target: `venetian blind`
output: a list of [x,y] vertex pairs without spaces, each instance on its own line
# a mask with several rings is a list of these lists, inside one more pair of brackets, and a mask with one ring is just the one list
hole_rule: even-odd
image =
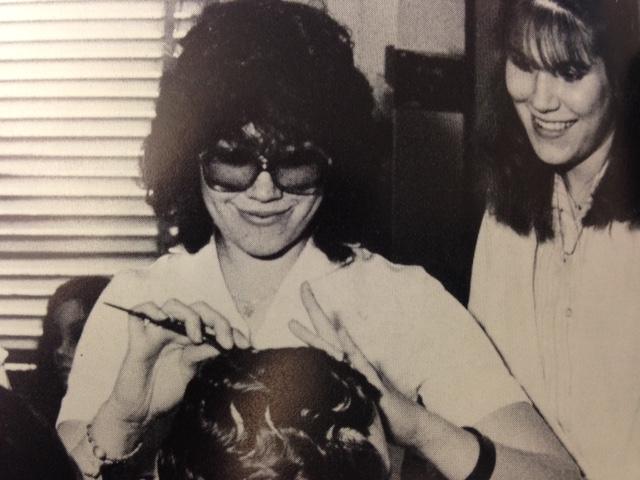
[[32,360],[48,298],[63,281],[78,275],[110,275],[120,270],[149,263],[156,255],[156,223],[150,208],[144,202],[144,192],[139,186],[137,161],[154,112],[154,104],[165,57],[171,54],[176,39],[184,35],[201,9],[202,1],[0,0],[0,344],[10,352],[9,368],[22,368]]

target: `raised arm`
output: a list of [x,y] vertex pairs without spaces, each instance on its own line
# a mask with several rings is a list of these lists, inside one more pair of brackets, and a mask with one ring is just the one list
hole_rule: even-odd
[[194,375],[199,363],[218,354],[212,346],[203,343],[201,329],[203,324],[215,332],[218,342],[225,348],[237,347],[248,348],[249,342],[241,333],[229,326],[228,322],[209,306],[203,303],[186,305],[176,300],[169,300],[161,308],[151,302],[139,305],[133,309],[159,322],[165,321],[169,316],[185,323],[187,336],[180,335],[134,317],[128,319],[129,340],[126,353],[112,391],[89,424],[79,421],[64,421],[59,427],[59,432],[72,456],[85,476],[91,478],[99,477],[104,470],[122,464],[135,463],[139,452],[148,440],[148,436],[155,434],[158,421],[170,413],[181,400],[188,383]]
[[[392,438],[396,443],[415,450],[436,466],[447,478],[454,479],[547,479],[580,479],[579,470],[550,430],[529,403],[522,402],[506,406],[490,414],[473,426],[485,439],[457,426],[428,409],[414,402],[401,394],[361,352],[341,322],[331,321],[316,301],[308,285],[304,285],[302,291],[303,301],[316,331],[312,332],[296,321],[290,324],[291,331],[307,344],[322,349],[339,358],[345,354],[352,365],[363,373],[383,393],[380,405],[386,417]],[[492,469],[491,444],[495,447],[495,463]],[[484,470],[484,475],[469,476],[474,471]],[[483,392],[469,392],[470,396],[483,394]]]

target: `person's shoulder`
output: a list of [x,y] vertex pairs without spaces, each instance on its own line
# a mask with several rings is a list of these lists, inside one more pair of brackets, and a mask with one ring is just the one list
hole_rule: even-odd
[[203,258],[209,254],[210,244],[206,244],[202,249],[194,253],[190,253],[181,245],[172,248],[165,254],[156,259],[148,265],[138,268],[134,268],[121,271],[114,276],[112,283],[114,285],[129,285],[133,283],[148,284],[160,283],[164,285],[170,284],[174,282],[180,282],[185,275],[191,274],[198,265],[202,265]]
[[613,221],[607,226],[599,228],[592,228],[586,233],[590,242],[585,244],[589,252],[589,262],[595,267],[617,272],[636,286],[640,285],[640,280],[636,280],[640,274],[640,262],[636,261],[640,258],[640,228],[628,222]]
[[628,221],[623,222],[619,221],[613,221],[609,226],[602,229],[609,236],[621,242],[626,242],[630,246],[637,248],[640,248],[640,224],[636,224]]
[[426,271],[420,266],[395,263],[378,253],[373,252],[364,247],[358,246],[352,247],[353,254],[349,261],[344,266],[349,269],[356,270],[360,269],[370,271],[371,273],[392,274],[427,275]]
[[346,272],[357,279],[369,288],[373,285],[378,285],[385,289],[389,288],[398,293],[409,293],[417,289],[422,290],[426,286],[431,289],[439,289],[443,288],[440,282],[426,271],[422,266],[416,265],[394,263],[382,255],[373,252],[363,247],[355,246],[353,250],[353,256],[345,267]]
[[[481,254],[503,259],[522,256],[527,256],[536,245],[536,236],[533,230],[527,234],[518,233],[509,225],[500,220],[491,210],[486,210],[482,220],[476,246],[476,255]],[[485,247],[479,250],[480,245]]]
[[492,210],[487,209],[484,214],[480,230],[488,232],[494,235],[497,235],[513,237],[524,237],[519,234],[508,224],[500,220]]

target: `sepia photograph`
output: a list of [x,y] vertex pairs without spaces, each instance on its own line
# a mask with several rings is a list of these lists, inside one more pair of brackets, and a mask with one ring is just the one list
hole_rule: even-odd
[[640,480],[640,0],[0,0],[0,480]]

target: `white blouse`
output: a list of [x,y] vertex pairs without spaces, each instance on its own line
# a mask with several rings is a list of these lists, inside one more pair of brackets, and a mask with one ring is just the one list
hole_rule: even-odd
[[[532,400],[575,458],[589,479],[640,479],[640,230],[631,230],[627,224],[616,222],[603,229],[587,228],[573,232],[564,230],[565,242],[559,234],[552,241],[537,243],[534,233],[522,237],[487,213],[484,218],[475,252],[469,308],[481,323]],[[560,190],[554,198],[554,228],[558,231],[566,199]]]
[[169,298],[176,298],[188,304],[198,301],[206,301],[251,339],[254,347],[261,349],[303,345],[289,330],[288,323],[293,318],[313,329],[300,298],[300,284],[307,280],[327,314],[341,319],[367,357],[378,365],[403,393],[415,399],[419,393],[430,410],[459,425],[473,425],[489,414],[505,406],[528,400],[472,317],[439,283],[421,268],[396,265],[363,249],[357,249],[353,261],[342,265],[333,263],[310,240],[280,286],[267,311],[264,323],[253,331],[237,309],[222,274],[214,241],[192,255],[180,249],[162,257],[147,269],[118,273],[102,295],[88,319],[77,349],[69,380],[69,385],[57,422],[75,419],[89,422],[111,392],[125,354],[128,336],[126,315],[105,306],[105,301],[130,308],[146,300],[162,304]]

